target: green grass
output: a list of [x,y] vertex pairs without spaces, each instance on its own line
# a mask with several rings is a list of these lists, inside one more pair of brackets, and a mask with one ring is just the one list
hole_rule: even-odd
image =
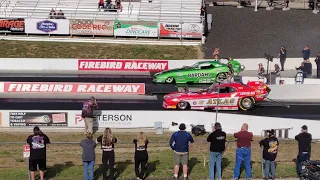
[[[82,166],[81,157],[82,151],[79,144],[50,144],[47,149],[47,163],[48,169],[46,173],[47,177],[54,180],[82,179]],[[173,162],[173,153],[168,144],[170,138],[172,133],[166,133],[163,135],[156,135],[153,133],[146,133],[150,142],[148,150],[149,156],[149,166],[148,164],[149,179],[158,179],[169,178],[172,176]],[[22,158],[22,144],[12,144],[0,145],[0,176],[0,180],[19,180],[27,178],[27,160]],[[136,133],[120,133],[114,133],[119,140],[119,144],[116,145],[116,175],[121,179],[135,179],[134,170],[134,149],[132,139],[136,137]],[[208,178],[209,143],[206,142],[206,136],[200,136],[195,138],[195,143],[190,146],[190,179],[197,180]],[[293,141],[280,141],[280,147],[277,159],[277,178],[296,177],[294,160],[297,153],[297,144]],[[230,142],[224,155],[223,164],[223,175],[224,179],[232,178],[233,173],[233,169],[235,161],[235,152],[236,146],[234,142]],[[257,178],[261,178],[260,149],[258,142],[259,139],[256,137],[252,144],[252,161],[253,177]],[[80,142],[84,135],[81,133],[47,133],[52,142],[62,141],[67,142]],[[28,134],[26,133],[18,133],[11,132],[9,133],[0,133],[0,142],[24,142]],[[96,163],[95,167],[96,171],[95,176],[102,180],[100,164],[101,164],[101,151],[99,145],[96,149]],[[317,150],[320,148],[320,144],[313,144],[312,159],[320,159],[320,154]],[[242,171],[241,177],[244,177],[244,171]],[[232,135],[227,138],[233,140]],[[100,133],[94,136],[96,137],[101,134]]]
[[87,58],[96,59],[160,59],[168,60],[177,59],[198,59],[198,54],[199,48],[194,46],[171,46],[149,45],[134,45],[112,44],[85,43],[47,42],[18,41],[0,40],[0,58],[76,58],[83,59]]

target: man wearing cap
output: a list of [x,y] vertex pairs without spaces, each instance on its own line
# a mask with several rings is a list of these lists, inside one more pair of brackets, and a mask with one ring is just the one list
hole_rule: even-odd
[[221,180],[221,169],[222,155],[225,150],[226,134],[222,129],[221,125],[218,121],[212,128],[212,133],[208,136],[207,141],[210,142],[210,155],[209,174],[210,180],[214,180],[215,179],[214,174],[214,166],[216,165],[216,172],[218,180]]
[[27,139],[27,144],[29,144],[30,148],[29,167],[30,174],[31,178],[31,180],[35,180],[35,170],[36,172],[38,167],[39,167],[40,173],[40,180],[44,180],[44,172],[46,169],[46,146],[49,142],[50,144],[50,139],[42,132],[38,126],[35,126],[33,130],[33,135],[30,135]]
[[297,173],[299,177],[301,174],[302,166],[302,162],[307,161],[305,160],[310,160],[311,152],[311,148],[312,136],[309,132],[308,134],[308,127],[305,125],[304,124],[301,128],[301,133],[295,136],[295,140],[299,141],[298,142],[299,154],[298,152],[297,159]]
[[82,118],[84,119],[85,127],[85,134],[89,133],[93,133],[93,110],[98,108],[98,105],[95,98],[92,95],[89,100],[88,100],[83,103],[82,114]]
[[260,146],[263,147],[263,155],[265,170],[264,175],[264,179],[267,180],[269,179],[270,168],[271,166],[271,179],[275,179],[275,160],[277,156],[278,149],[279,143],[278,139],[275,136],[275,132],[272,128],[271,130],[267,131],[268,135],[269,136],[260,141]]
[[248,124],[246,123],[245,122],[242,126],[240,131],[234,134],[234,137],[237,138],[236,160],[236,161],[234,169],[234,179],[237,180],[239,179],[240,175],[240,167],[241,169],[242,159],[244,162],[245,169],[246,175],[246,179],[249,180],[252,178],[251,167],[251,143],[253,136],[254,135],[250,132],[248,132]]
[[184,180],[187,180],[188,178],[188,171],[189,151],[189,142],[192,143],[194,142],[192,135],[185,131],[186,129],[186,125],[182,123],[181,123],[179,127],[180,130],[176,132],[172,135],[169,144],[173,151],[174,149],[174,179],[178,179],[179,168],[180,164],[184,167],[183,168]]

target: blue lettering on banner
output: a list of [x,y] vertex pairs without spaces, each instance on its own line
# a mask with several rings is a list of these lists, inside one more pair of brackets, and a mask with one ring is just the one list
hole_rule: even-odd
[[58,27],[56,22],[48,21],[50,20],[46,20],[38,22],[37,23],[37,30],[43,31],[44,32],[48,32],[46,33],[50,32],[55,31],[59,28]]

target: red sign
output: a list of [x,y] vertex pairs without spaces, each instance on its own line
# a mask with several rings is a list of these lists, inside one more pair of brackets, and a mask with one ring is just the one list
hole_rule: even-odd
[[35,93],[33,92],[42,93],[93,93],[114,94],[145,94],[145,83],[68,83],[46,82],[4,82],[4,92],[11,93]]
[[23,152],[30,152],[30,146],[28,145],[24,145],[23,148]]
[[75,117],[75,124],[77,124],[83,120],[82,116],[80,115],[82,114],[76,114]]
[[112,59],[108,60],[78,60],[78,70],[97,70],[118,71],[141,71],[156,72],[166,70],[168,70],[168,61],[162,60],[115,60]]

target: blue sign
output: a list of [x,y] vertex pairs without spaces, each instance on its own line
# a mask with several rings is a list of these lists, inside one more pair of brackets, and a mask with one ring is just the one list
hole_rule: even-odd
[[45,20],[43,21],[37,22],[37,30],[43,31],[44,32],[48,32],[46,33],[55,31],[59,28],[58,27],[56,22],[53,22],[49,20]]

